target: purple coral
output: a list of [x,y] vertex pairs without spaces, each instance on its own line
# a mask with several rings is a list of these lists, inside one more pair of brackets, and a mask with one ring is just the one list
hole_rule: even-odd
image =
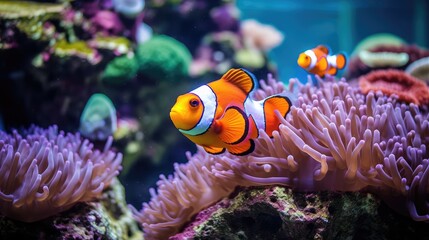
[[78,202],[89,201],[99,196],[103,190],[119,172],[121,168],[122,154],[109,151],[112,139],[108,140],[103,151],[95,150],[89,140],[82,140],[79,134],[65,134],[54,125],[46,129],[32,127],[21,136],[16,130],[11,135],[0,130],[0,213],[8,217],[25,222],[33,222],[51,216],[68,209]]
[[[399,206],[398,211],[404,210],[414,219],[420,221],[429,221],[429,209],[427,200],[429,171],[429,154],[425,147],[429,144],[429,114],[414,104],[401,104],[395,96],[388,97],[379,92],[371,92],[366,95],[362,94],[355,83],[328,81],[322,82],[319,78],[319,88],[309,84],[303,85],[293,78],[289,85],[289,95],[297,86],[296,99],[289,115],[283,119],[278,131],[274,131],[272,139],[262,131],[256,142],[255,152],[250,155],[238,157],[227,154],[215,156],[203,153],[201,149],[193,156],[188,155],[189,163],[176,166],[175,176],[162,177],[158,184],[158,192],[151,190],[152,198],[150,202],[144,204],[141,212],[134,211],[135,216],[143,225],[147,238],[165,238],[176,232],[198,211],[232,192],[236,186],[249,186],[275,184],[285,185],[303,191],[331,190],[346,191],[356,191],[367,187],[375,193],[379,193],[387,202]],[[283,91],[282,85],[272,80],[262,86],[264,91],[258,91],[255,97],[260,98]]]

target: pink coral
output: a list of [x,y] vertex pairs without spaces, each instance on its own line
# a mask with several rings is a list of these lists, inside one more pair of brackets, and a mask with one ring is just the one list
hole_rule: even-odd
[[102,33],[105,35],[116,35],[121,34],[121,33],[124,29],[124,27],[119,17],[113,12],[106,10],[102,10],[104,11],[99,11],[91,18],[90,23],[91,21],[90,31],[94,33]]
[[281,44],[284,38],[283,34],[274,27],[270,25],[262,24],[257,21],[253,19],[249,19],[241,22],[241,33],[245,42],[248,47],[253,48],[260,49],[258,50],[268,51],[277,46]]
[[[399,103],[396,98],[387,97],[380,92],[363,95],[357,88],[343,80],[339,82],[329,81],[319,82],[319,87],[301,84],[295,79],[291,79],[289,86],[289,95],[296,86],[298,95],[289,115],[284,119],[278,116],[282,122],[278,131],[274,131],[272,139],[262,131],[256,142],[255,152],[250,155],[238,157],[227,154],[214,156],[207,154],[200,148],[194,156],[188,155],[189,163],[175,166],[176,170],[173,176],[162,177],[158,184],[158,191],[151,190],[152,198],[149,203],[144,203],[141,212],[134,210],[135,218],[142,223],[147,239],[164,239],[176,232],[198,211],[231,193],[236,186],[250,186],[276,184],[285,185],[303,191],[331,190],[356,191],[365,188],[371,189],[376,193],[386,193],[385,200],[398,206],[398,211],[405,210],[413,219],[421,221],[429,220],[429,209],[426,198],[428,192],[429,156],[426,147],[429,143],[429,119],[427,113],[420,112],[419,108],[413,104],[408,105]],[[255,95],[260,98],[282,91],[281,83],[269,82]]]
[[90,201],[99,196],[103,190],[119,172],[123,154],[117,154],[109,150],[112,139],[108,140],[103,151],[93,149],[93,145],[87,140],[82,140],[79,134],[66,134],[58,129],[55,125],[47,129],[33,127],[21,136],[16,130],[10,135],[0,130],[0,213],[8,217],[25,222],[33,222],[51,216],[68,209],[78,202]]

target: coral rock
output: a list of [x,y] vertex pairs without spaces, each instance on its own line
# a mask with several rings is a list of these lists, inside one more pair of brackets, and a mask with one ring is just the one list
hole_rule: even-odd
[[236,195],[230,198],[225,198],[213,206],[200,212],[186,228],[180,233],[168,239],[172,240],[193,239],[411,239],[427,235],[426,224],[412,221],[395,213],[370,194],[357,192],[351,193],[326,192],[310,193],[298,193],[286,188],[278,186],[270,187],[256,187],[240,189]]
[[100,200],[92,202],[80,203],[67,211],[44,220],[32,223],[25,223],[0,216],[0,239],[104,239],[109,240],[136,239],[143,239],[142,233],[137,224],[131,217],[131,213],[126,206],[124,193],[124,189],[118,180],[114,180],[110,187],[104,191]]

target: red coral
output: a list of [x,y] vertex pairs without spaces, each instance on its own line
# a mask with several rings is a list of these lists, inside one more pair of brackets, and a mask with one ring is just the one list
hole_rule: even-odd
[[429,89],[425,83],[400,70],[388,69],[390,70],[379,70],[371,72],[359,78],[359,85],[362,92],[366,94],[370,91],[376,91],[381,90],[384,94],[389,95],[396,94],[400,100],[421,105],[429,103]]

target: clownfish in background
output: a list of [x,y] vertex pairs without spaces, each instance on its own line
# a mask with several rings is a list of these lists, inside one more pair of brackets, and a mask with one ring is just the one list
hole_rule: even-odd
[[271,138],[273,131],[278,129],[280,122],[273,111],[278,110],[284,118],[289,111],[291,103],[289,99],[285,96],[279,95],[274,95],[260,101],[251,100],[252,92],[256,89],[257,85],[256,79],[254,75],[245,69],[231,69],[220,78],[220,79],[201,86],[190,92],[178,97],[170,112],[170,116],[175,127],[188,138],[195,143],[203,147],[208,153],[215,154],[223,153],[227,149],[231,154],[238,155],[245,155],[251,153],[254,149],[255,145],[253,139],[258,138],[258,129],[264,129]]
[[300,67],[304,68],[308,72],[319,76],[324,77],[326,73],[332,76],[336,74],[339,69],[343,69],[346,64],[346,56],[342,53],[334,55],[329,55],[329,50],[326,46],[320,45],[315,48],[307,50],[299,55],[297,62]]

